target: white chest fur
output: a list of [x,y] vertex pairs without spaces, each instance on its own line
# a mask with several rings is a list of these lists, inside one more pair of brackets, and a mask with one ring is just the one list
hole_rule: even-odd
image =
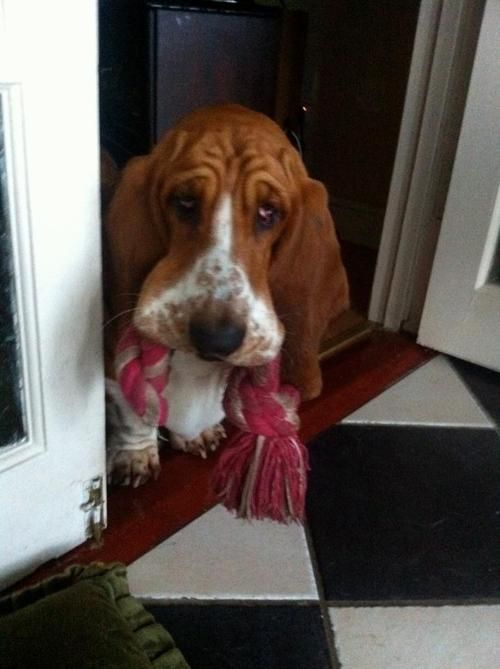
[[166,392],[169,409],[167,428],[187,440],[195,439],[206,429],[215,425],[223,419],[224,415],[222,403],[231,366],[220,362],[205,361],[192,354],[176,351],[171,356],[169,379]]

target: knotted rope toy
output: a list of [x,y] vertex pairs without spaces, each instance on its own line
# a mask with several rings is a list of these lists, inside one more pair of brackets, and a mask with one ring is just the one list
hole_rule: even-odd
[[[302,521],[304,516],[305,495],[307,485],[308,453],[298,436],[299,422],[297,412],[300,401],[299,391],[290,385],[282,385],[280,381],[280,357],[265,365],[251,368],[235,367],[229,378],[224,400],[225,416],[236,428],[225,446],[218,463],[213,480],[214,490],[225,506],[240,518],[271,519],[281,522]],[[134,410],[147,424],[164,427],[168,420],[168,406],[165,395],[168,379],[170,349],[143,338],[131,325],[122,336],[117,347],[115,363],[117,378],[125,397]]]

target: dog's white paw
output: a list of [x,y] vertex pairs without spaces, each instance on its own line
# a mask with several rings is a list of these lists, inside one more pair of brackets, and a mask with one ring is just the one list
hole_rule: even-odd
[[114,449],[112,453],[108,454],[107,468],[108,482],[112,484],[126,486],[131,485],[135,488],[145,483],[151,479],[157,479],[161,469],[157,443],[151,442],[142,449],[136,450]]
[[227,436],[224,428],[221,424],[217,424],[212,427],[205,429],[196,439],[188,440],[173,432],[169,431],[169,441],[171,446],[175,449],[200,456],[205,459],[209,452],[213,452],[217,450],[222,440]]

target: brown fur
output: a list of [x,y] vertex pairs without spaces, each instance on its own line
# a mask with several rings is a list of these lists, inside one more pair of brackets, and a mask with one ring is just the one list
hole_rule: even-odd
[[[234,247],[238,262],[245,268],[254,292],[273,308],[286,330],[283,355],[285,380],[297,386],[306,400],[316,396],[321,392],[321,375],[317,359],[320,343],[328,324],[348,307],[348,287],[337,238],[329,211],[326,191],[322,184],[309,178],[300,157],[277,125],[265,116],[232,104],[197,111],[187,117],[165,136],[149,155],[135,159],[126,167],[110,206],[105,225],[107,258],[110,274],[107,296],[109,313],[116,317],[108,330],[109,341],[115,341],[119,331],[130,319],[137,302],[156,293],[186,271],[210,242],[210,221],[218,195],[229,191],[233,197]],[[169,209],[168,200],[173,189],[185,188],[186,183],[203,201],[202,223],[194,231],[176,221]],[[263,234],[256,234],[254,229],[255,207],[270,198],[277,198],[285,214],[279,225]]]

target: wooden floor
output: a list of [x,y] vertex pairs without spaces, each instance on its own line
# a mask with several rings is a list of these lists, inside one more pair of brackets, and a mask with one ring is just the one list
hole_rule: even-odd
[[[217,460],[217,454],[206,460],[176,452],[169,452],[162,455],[162,471],[158,480],[137,489],[115,488],[108,490],[108,527],[104,534],[102,545],[96,548],[89,542],[40,568],[22,583],[30,583],[61,570],[70,564],[97,561],[118,561],[129,564],[217,503],[210,489],[210,479]],[[305,442],[354,411],[414,369],[432,357],[432,352],[417,345],[409,338],[398,334],[375,332],[369,339],[323,362],[324,390],[320,398],[304,404],[301,408],[301,436]]]

